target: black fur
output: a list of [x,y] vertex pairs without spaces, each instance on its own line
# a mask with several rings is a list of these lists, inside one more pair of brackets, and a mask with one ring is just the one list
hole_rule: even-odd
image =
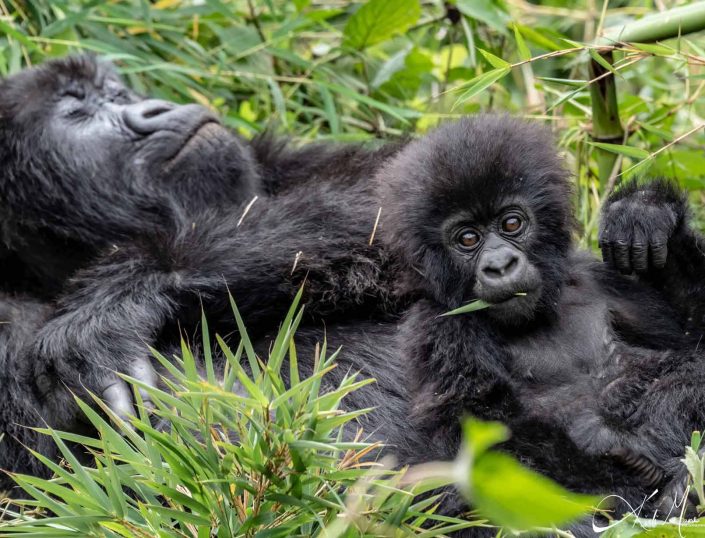
[[[58,299],[56,307],[29,299],[7,299],[16,314],[38,320],[35,309],[42,311],[42,323],[23,322],[21,338],[13,327],[4,333],[13,344],[13,364],[23,365],[22,376],[7,385],[3,431],[33,447],[36,443],[11,424],[38,424],[42,419],[57,427],[75,428],[77,410],[67,389],[81,391],[85,387],[104,394],[118,386],[113,371],[144,372],[145,340],[157,339],[168,347],[178,338],[175,329],[185,312],[195,312],[201,299],[215,316],[224,311],[225,285],[229,282],[254,332],[272,329],[306,276],[312,315],[344,311],[361,319],[395,309],[389,258],[367,244],[373,232],[376,208],[360,204],[371,196],[369,175],[404,143],[372,148],[356,145],[317,145],[298,147],[266,134],[249,143],[223,128],[208,110],[194,105],[181,106],[140,97],[125,87],[109,64],[84,55],[55,61],[0,81],[0,183],[2,287],[11,291],[25,290],[43,299]],[[7,438],[0,459],[3,468],[23,469],[26,459],[17,460]],[[111,403],[124,406],[127,395],[124,385]],[[339,233],[330,234],[327,227],[339,220]],[[256,194],[262,198],[245,210]],[[264,196],[278,194],[271,204]]]
[[[697,347],[703,321],[692,313],[702,309],[702,273],[696,272],[705,263],[700,237],[687,225],[683,195],[661,180],[642,188],[628,187],[612,198],[603,221],[602,244],[641,234],[640,242],[668,243],[668,259],[636,281],[571,249],[570,187],[547,134],[519,121],[486,116],[442,127],[427,138],[410,145],[380,173],[386,212],[381,239],[412,268],[412,282],[426,297],[413,306],[401,322],[399,360],[409,361],[412,423],[440,444],[458,442],[458,417],[468,413],[506,422],[522,433],[527,421],[550,425],[565,433],[581,453],[602,459],[607,473],[595,471],[583,487],[560,473],[562,453],[553,453],[543,470],[560,481],[584,489],[606,492],[621,480],[625,495],[638,504],[649,492],[646,488],[682,479],[679,460],[692,432],[705,424],[705,403],[701,371],[705,371],[705,359]],[[480,276],[486,246],[513,252],[506,274],[497,279],[509,294],[489,293]],[[450,310],[476,297],[492,303],[489,309],[458,316],[442,316]],[[526,221],[518,234],[499,232],[503,215],[521,215]],[[483,240],[470,249],[456,242],[455,228],[483,235]],[[527,279],[520,270],[523,258],[541,277]],[[669,263],[677,266],[672,277],[660,272]],[[530,439],[518,439],[523,451]]]
[[62,291],[67,278],[93,260],[98,253],[113,245],[161,232],[173,233],[174,211],[198,216],[209,210],[223,208],[239,218],[246,203],[257,197],[299,188],[299,196],[306,196],[306,184],[332,178],[343,184],[367,177],[401,146],[393,143],[377,149],[355,144],[296,146],[265,133],[250,143],[222,126],[213,114],[202,106],[176,104],[135,95],[118,77],[112,65],[90,56],[76,56],[49,62],[0,81],[0,237],[3,274],[0,282],[8,291],[21,289],[51,300]]
[[37,68],[29,69],[0,82],[0,182],[2,239],[6,248],[23,270],[35,275],[33,292],[51,296],[60,291],[66,278],[106,246],[160,228],[172,198],[195,211],[219,203],[238,204],[254,196],[258,179],[251,152],[241,141],[219,125],[211,113],[197,105],[177,106],[163,101],[145,100],[125,87],[110,65],[87,55],[49,62]]
[[[372,160],[397,155],[372,184],[347,175],[339,182],[324,183],[325,174],[306,169],[305,189],[284,189],[263,183],[254,188],[281,195],[253,206],[244,218],[231,210],[211,213],[208,199],[197,212],[174,210],[172,217],[144,227],[140,208],[162,207],[159,189],[138,189],[138,202],[125,203],[129,215],[106,227],[120,231],[118,248],[80,274],[21,361],[31,367],[38,407],[53,425],[70,425],[76,417],[66,401],[65,385],[80,391],[79,382],[100,393],[111,383],[111,370],[129,371],[136,356],[145,356],[144,342],[173,343],[172,325],[177,319],[187,326],[199,300],[223,332],[231,329],[223,292],[228,284],[256,334],[264,334],[306,275],[311,314],[326,315],[335,329],[348,334],[351,365],[383,378],[381,393],[363,392],[357,405],[392,402],[380,417],[384,432],[407,462],[454,455],[458,441],[457,417],[468,412],[509,422],[517,433],[509,450],[570,486],[604,492],[623,487],[633,498],[642,492],[644,477],[628,467],[632,454],[644,456],[673,476],[672,460],[681,454],[687,432],[701,421],[697,390],[671,381],[662,387],[655,377],[697,371],[699,355],[692,352],[681,318],[698,309],[692,294],[665,294],[669,289],[699,291],[696,271],[703,257],[693,246],[693,233],[675,219],[668,259],[690,258],[678,281],[632,280],[571,253],[571,217],[568,182],[547,135],[519,121],[483,116],[448,126],[400,151],[369,152]],[[524,240],[506,240],[540,276],[522,281],[536,286],[531,293],[464,317],[437,317],[481,292],[473,258],[451,250],[449,229],[464,220],[489,224],[506,203],[520,207],[532,225]],[[105,209],[104,184],[89,180],[88,206],[65,214],[51,231],[62,237],[77,237],[95,250],[94,235],[104,242],[96,209]],[[631,423],[620,418],[626,406],[610,389],[632,382],[653,391],[649,415]],[[20,212],[27,203],[27,217],[10,220],[25,223],[44,238],[44,203],[22,198],[8,208]],[[567,424],[563,408],[566,386],[584,392],[590,419],[577,415],[577,425]],[[61,193],[47,198],[62,208],[76,188],[43,171],[35,176]],[[15,175],[33,171],[25,149],[10,160],[12,173],[2,179],[3,189],[16,184]],[[562,470],[579,468],[565,459],[569,448],[604,471],[573,475]],[[370,334],[364,318],[389,316],[393,319],[371,331],[374,344],[355,347],[361,335]],[[603,458],[604,446],[628,450],[628,458]],[[397,328],[393,320],[401,305],[417,299]],[[10,249],[33,234],[6,232]],[[372,246],[370,239],[379,207],[384,219]],[[176,184],[166,206],[189,191]],[[20,109],[3,110],[3,122],[21,117]],[[363,176],[374,168],[353,152]],[[27,390],[22,382],[9,392],[11,402]],[[583,432],[597,424],[597,446]],[[288,167],[267,163],[272,178]],[[383,376],[378,365],[409,376]],[[594,372],[609,374],[609,380],[592,384]],[[240,202],[253,193],[234,188]],[[408,415],[404,396],[410,391],[413,397]],[[301,331],[315,339],[315,324]],[[335,325],[343,314],[353,325]],[[5,137],[1,149],[17,150]],[[290,163],[302,161],[282,151]],[[21,133],[21,122],[7,132]],[[332,166],[336,161],[328,156],[321,161]],[[671,405],[682,410],[674,420]]]

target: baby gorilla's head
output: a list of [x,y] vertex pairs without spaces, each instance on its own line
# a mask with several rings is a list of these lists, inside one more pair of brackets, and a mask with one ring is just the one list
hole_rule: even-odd
[[490,315],[510,323],[525,321],[552,308],[561,286],[573,226],[568,175],[557,155],[550,132],[536,125],[504,116],[481,115],[445,125],[423,138],[408,145],[379,175],[384,217],[382,228],[384,240],[422,277],[421,284],[438,301],[453,309],[466,301],[479,298],[491,304]]

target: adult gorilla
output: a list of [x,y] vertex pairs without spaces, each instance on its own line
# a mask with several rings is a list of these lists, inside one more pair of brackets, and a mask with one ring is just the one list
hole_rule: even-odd
[[[12,293],[0,295],[4,323],[0,327],[0,385],[3,389],[1,431],[7,434],[0,449],[0,468],[39,470],[26,457],[14,438],[34,447],[43,440],[19,425],[47,422],[62,428],[74,428],[77,411],[64,384],[80,392],[85,387],[95,390],[120,412],[130,405],[129,391],[111,373],[115,365],[100,360],[84,371],[82,367],[94,358],[77,347],[62,364],[37,363],[36,350],[27,350],[37,335],[41,354],[64,355],[64,347],[56,347],[36,333],[69,330],[61,341],[69,345],[79,326],[58,328],[57,321],[73,311],[72,299],[61,300],[58,310],[34,299],[15,295],[21,290],[51,300],[65,287],[68,278],[107,248],[116,263],[130,265],[130,253],[154,252],[157,272],[164,268],[178,281],[170,247],[186,239],[190,255],[203,251],[207,263],[231,263],[233,252],[222,252],[210,241],[221,232],[234,236],[245,254],[237,264],[246,276],[236,288],[249,324],[268,329],[279,319],[309,270],[311,313],[326,314],[337,309],[366,316],[375,311],[394,310],[391,299],[377,305],[376,298],[391,296],[381,274],[387,263],[367,243],[373,231],[375,212],[366,215],[367,208],[347,214],[346,238],[328,234],[327,221],[343,209],[337,192],[347,189],[362,198],[370,172],[399,146],[387,145],[376,151],[357,145],[333,146],[318,144],[297,148],[265,135],[248,144],[222,126],[208,110],[195,105],[180,106],[135,95],[117,77],[111,65],[84,55],[46,63],[0,82],[0,186],[2,287]],[[155,382],[141,338],[152,339],[152,321],[142,328],[138,313],[131,328],[99,323],[109,344],[99,353],[118,357],[128,365],[120,369],[148,382]],[[271,249],[286,239],[298,219],[304,237],[291,242],[286,250],[271,260]],[[101,299],[115,302],[116,321],[131,317],[120,297],[107,294]],[[257,194],[280,196],[256,204],[242,224],[243,205]],[[137,305],[157,295],[137,281],[132,289]],[[170,306],[197,306],[198,297],[188,291]],[[164,325],[170,300],[144,315],[155,315]],[[122,347],[122,329],[136,337],[134,348]],[[189,229],[204,233],[201,247],[196,236],[180,234]],[[106,268],[98,265],[89,278],[102,279]],[[179,338],[174,333],[163,339],[165,350]],[[340,268],[335,278],[326,269],[332,263]]]
[[243,203],[260,196],[298,187],[299,183],[331,177],[343,182],[365,177],[396,149],[387,145],[377,152],[357,145],[334,146],[314,144],[299,149],[266,135],[248,143],[226,129],[210,111],[198,105],[181,105],[140,97],[126,87],[110,64],[89,56],[77,56],[45,63],[40,67],[26,70],[0,82],[0,230],[4,288],[14,291],[25,289],[46,298],[55,297],[68,277],[105,247],[164,228],[172,212],[182,210],[194,216],[213,208],[226,208],[240,215]]
[[15,257],[23,270],[33,275],[36,290],[52,295],[59,291],[67,277],[96,253],[96,249],[157,228],[163,218],[164,191],[179,198],[189,198],[197,208],[206,199],[238,204],[253,196],[257,187],[254,161],[241,142],[220,125],[209,111],[197,105],[178,106],[155,100],[143,100],[125,87],[110,66],[89,57],[74,57],[47,63],[41,67],[24,71],[0,83],[0,185],[3,245]]

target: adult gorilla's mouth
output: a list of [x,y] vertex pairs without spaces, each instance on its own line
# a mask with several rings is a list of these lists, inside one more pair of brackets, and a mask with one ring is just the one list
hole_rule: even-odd
[[185,158],[197,151],[199,159],[207,158],[208,153],[214,149],[222,145],[222,140],[231,138],[230,133],[215,119],[208,118],[207,120],[199,125],[185,136],[183,141],[177,152],[164,163],[164,170],[166,173]]

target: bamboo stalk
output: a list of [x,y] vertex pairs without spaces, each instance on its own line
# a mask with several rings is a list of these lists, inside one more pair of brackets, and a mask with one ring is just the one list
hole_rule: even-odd
[[[591,60],[589,64],[590,80],[598,79],[590,85],[592,112],[592,138],[598,142],[615,143],[622,143],[624,132],[620,119],[617,99],[616,84],[614,76],[595,60]],[[598,176],[602,187],[606,184],[610,177],[618,155],[600,148],[592,148],[598,168]],[[613,63],[612,51],[601,53],[602,58],[611,64]]]
[[612,44],[616,42],[634,42],[647,43],[676,37],[689,33],[705,30],[705,0],[691,4],[652,14],[635,21],[616,27],[609,28],[597,44]]
[[[604,36],[597,40],[597,45],[612,45],[616,42],[628,42],[647,43],[667,39],[694,32],[705,30],[705,0],[647,16],[621,26],[608,28]],[[597,141],[611,143],[623,143],[624,131],[620,121],[615,80],[614,75],[610,73],[599,63],[591,58],[589,66],[591,80],[600,77],[590,87],[592,114],[592,138]],[[608,182],[618,158],[617,154],[595,147],[593,152],[597,166],[597,171],[600,182],[603,186]],[[611,66],[613,62],[613,56],[611,51],[598,52]]]

